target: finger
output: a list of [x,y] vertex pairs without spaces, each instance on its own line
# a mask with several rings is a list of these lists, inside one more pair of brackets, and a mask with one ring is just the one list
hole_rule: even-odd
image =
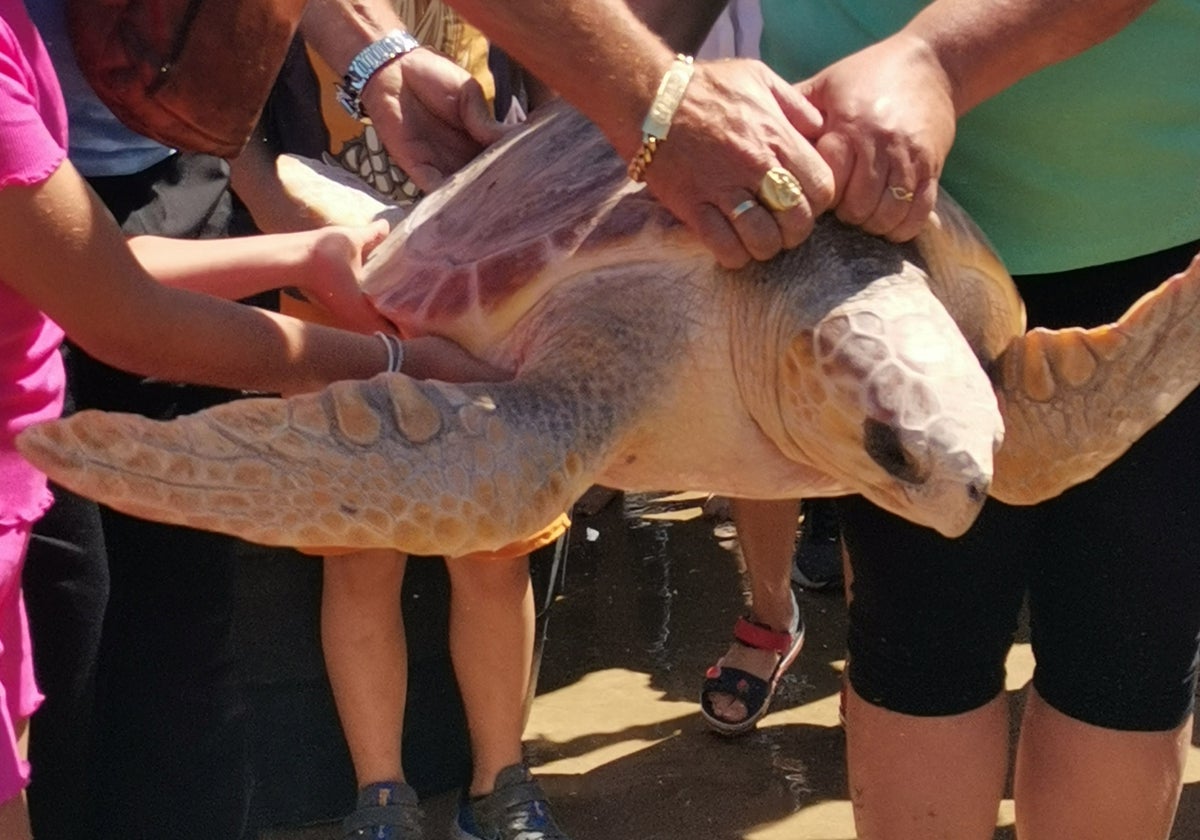
[[506,136],[513,127],[507,126],[495,119],[490,105],[485,97],[481,86],[474,80],[461,89],[459,101],[459,116],[464,127],[472,139],[482,147],[486,148]]
[[[749,221],[738,218],[735,226],[753,256],[760,260],[768,259],[783,249],[791,249],[802,243],[812,233],[816,216],[806,198],[802,198],[797,206],[784,210],[776,210],[759,204],[755,210],[745,214]],[[775,236],[769,240],[762,228],[763,220],[770,220]]]
[[844,194],[855,165],[856,157],[853,146],[844,135],[832,131],[819,138],[814,146],[830,170],[834,184],[834,191],[828,206],[836,206]]
[[691,225],[701,239],[704,245],[712,251],[721,265],[731,269],[740,268],[749,262],[752,257],[733,225],[722,211],[709,203],[701,206]]
[[878,198],[875,211],[862,224],[863,229],[875,235],[888,235],[907,220],[915,202],[917,185],[913,167],[909,164],[911,159],[907,159],[892,168],[883,180],[883,188]]
[[364,294],[359,293],[348,297],[331,296],[322,302],[324,306],[334,317],[339,327],[354,331],[368,333],[380,330],[387,331],[394,330],[389,321],[383,317]]
[[794,128],[802,135],[811,140],[816,139],[820,134],[824,125],[824,118],[820,111],[801,91],[799,87],[782,83],[772,84],[772,91],[783,113]]
[[879,171],[879,162],[876,158],[873,147],[855,146],[853,166],[845,182],[845,189],[838,203],[836,211],[837,217],[845,223],[856,226],[864,225],[876,212],[886,185],[885,180],[886,172]]
[[438,166],[430,162],[413,163],[406,171],[410,178],[422,192],[427,193],[441,185],[447,178],[449,173],[445,172]]
[[938,182],[934,179],[927,179],[918,186],[905,219],[886,234],[888,239],[898,242],[906,242],[916,237],[926,225],[936,203],[938,191]]
[[782,167],[793,174],[800,186],[801,192],[800,201],[795,207],[785,210],[775,210],[773,214],[782,236],[782,248],[795,248],[811,234],[817,217],[832,204],[835,191],[835,180],[831,169],[821,156],[812,148],[802,148],[799,153],[790,153],[781,149],[778,153]]
[[750,256],[756,260],[763,261],[775,256],[785,246],[786,236],[784,232],[785,226],[794,226],[796,218],[804,218],[807,214],[807,206],[802,210],[798,207],[785,212],[773,211],[763,205],[756,200],[746,210],[745,200],[730,211],[729,215],[730,223]]

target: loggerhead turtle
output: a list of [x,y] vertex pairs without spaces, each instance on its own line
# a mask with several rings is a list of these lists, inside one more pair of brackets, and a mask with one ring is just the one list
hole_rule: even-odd
[[733,272],[724,268],[637,183],[597,130],[569,107],[557,104],[425,198],[371,256],[363,289],[403,334],[441,333],[515,376],[505,383],[452,385],[387,374],[288,399],[247,399],[163,424],[133,416],[87,412],[28,430],[18,439],[21,452],[61,484],[134,515],[235,534],[255,542],[302,547],[394,547],[416,554],[451,556],[499,547],[547,525],[594,483],[629,490],[700,490],[759,499],[861,493],[882,507],[953,537],[967,530],[989,493],[1009,503],[1034,504],[1094,475],[1170,411],[1200,381],[1200,260],[1136,304],[1117,324],[1089,330],[1025,331],[1023,308],[1010,278],[966,213],[944,197],[928,230],[910,246],[888,243],[824,217],[802,247]]

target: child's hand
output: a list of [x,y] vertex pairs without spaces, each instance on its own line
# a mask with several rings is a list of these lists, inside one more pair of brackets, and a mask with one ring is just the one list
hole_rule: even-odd
[[300,288],[310,301],[326,309],[342,328],[361,332],[392,331],[392,327],[374,307],[362,292],[360,287],[365,259],[376,246],[387,236],[389,229],[386,222],[380,221],[369,225],[352,227],[332,226],[314,231],[307,283]]

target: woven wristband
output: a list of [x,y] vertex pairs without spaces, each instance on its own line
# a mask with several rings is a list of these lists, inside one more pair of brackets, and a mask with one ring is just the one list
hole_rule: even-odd
[[643,181],[645,171],[651,162],[658,147],[666,139],[674,115],[682,100],[693,73],[693,57],[679,54],[664,75],[642,126],[643,138],[642,146],[630,161],[627,172],[630,179],[636,182]]

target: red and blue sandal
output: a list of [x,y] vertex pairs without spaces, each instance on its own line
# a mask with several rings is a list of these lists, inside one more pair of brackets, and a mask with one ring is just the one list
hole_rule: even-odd
[[[790,632],[773,630],[746,617],[739,618],[734,629],[735,642],[750,648],[774,652],[779,658],[769,678],[765,679],[740,669],[723,666],[720,660],[707,670],[700,694],[701,714],[707,725],[716,733],[730,737],[744,734],[755,728],[758,722],[767,712],[781,678],[797,657],[802,647],[804,638],[804,625],[797,605],[794,629]],[[737,721],[728,721],[716,715],[710,700],[711,694],[725,694],[740,700],[747,710],[747,717]]]

